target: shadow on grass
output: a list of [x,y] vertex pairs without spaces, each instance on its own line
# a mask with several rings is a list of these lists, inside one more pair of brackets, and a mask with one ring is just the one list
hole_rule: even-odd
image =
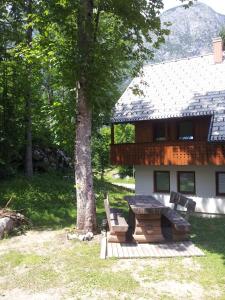
[[3,207],[10,198],[11,200],[9,207],[12,209],[20,211],[29,219],[34,227],[55,228],[69,226],[74,222],[76,213],[74,202],[74,191],[73,184],[67,180],[64,179],[62,174],[43,174],[39,175],[35,175],[32,179],[28,180],[23,176],[19,176],[7,181],[1,182],[0,199],[0,206]]
[[192,241],[203,250],[207,251],[209,253],[214,253],[218,254],[223,261],[224,265],[225,263],[225,216],[220,217],[210,218],[195,216],[190,217],[190,221],[192,225]]
[[[76,223],[76,207],[74,183],[72,177],[64,177],[65,174],[57,173],[52,173],[46,174],[35,175],[30,181],[23,176],[19,176],[9,180],[1,182],[0,197],[0,207],[4,207],[10,198],[11,200],[9,207],[14,210],[21,211],[31,222],[33,227],[40,230],[48,228],[49,229],[54,229],[74,226]],[[127,191],[110,183],[96,179],[94,183],[97,209],[97,221],[99,225],[105,217],[105,211],[103,201],[104,195],[107,191],[110,195],[110,201],[113,206],[119,206],[126,211],[126,203],[122,201],[123,195],[127,194]]]

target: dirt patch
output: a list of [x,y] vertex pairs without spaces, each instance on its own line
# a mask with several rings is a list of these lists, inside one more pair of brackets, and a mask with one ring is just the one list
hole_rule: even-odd
[[57,248],[57,249],[62,248],[69,247],[72,245],[71,241],[68,241],[65,230],[54,230],[36,231],[33,230],[26,232],[26,234],[20,236],[10,237],[12,238],[0,241],[0,255],[4,254],[7,252],[11,251],[30,252],[34,252],[40,255],[46,254],[46,251],[50,252]]
[[188,269],[196,271],[200,271],[201,269],[201,268],[200,264],[193,260],[193,258],[184,258],[183,257],[182,262],[183,267]]
[[[27,299],[32,300],[57,300],[66,299],[64,298],[65,294],[65,290],[61,289],[50,289],[44,292],[36,292],[30,293],[29,291],[16,288],[6,292],[7,293],[1,293],[0,291],[0,299],[8,300],[12,300],[14,299],[19,300],[23,300]],[[68,299],[70,298],[65,298]]]
[[112,268],[112,271],[115,272],[123,271],[128,270],[135,270],[135,273],[138,272],[142,271],[145,267],[154,268],[156,268],[160,266],[163,262],[159,259],[125,259],[121,260],[118,260],[114,265]]
[[[30,255],[36,254],[44,257],[44,264],[42,261],[42,272],[47,278],[47,284],[42,288],[34,285],[29,291],[29,284],[19,286],[17,283],[5,290],[5,286],[13,279],[13,275],[8,273],[7,276],[0,277],[0,283],[3,289],[0,293],[0,299],[9,300],[22,300],[26,299],[33,300],[49,300],[92,299],[94,300],[107,298],[112,299],[161,299],[170,297],[173,299],[193,299],[197,300],[206,299],[216,299],[223,296],[218,287],[214,286],[214,289],[208,290],[196,282],[194,278],[179,278],[179,267],[185,271],[183,272],[201,271],[201,265],[193,258],[184,258],[173,261],[169,259],[153,259],[155,258],[142,259],[104,260],[102,269],[116,273],[128,272],[137,284],[136,292],[127,294],[122,288],[121,291],[109,289],[108,291],[96,288],[89,290],[80,290],[80,294],[77,294],[75,280],[71,286],[64,280],[65,265],[63,260],[65,257],[54,260],[54,255],[58,255],[61,253],[68,253],[64,250],[75,249],[70,253],[77,256],[81,255],[81,260],[83,254],[80,247],[81,244],[67,238],[67,230],[64,229],[60,230],[52,230],[38,231],[32,230],[21,236],[17,236],[0,241],[0,255],[4,255],[11,251],[16,251]],[[26,272],[33,268],[35,271],[36,265],[20,264],[13,269],[18,278],[26,275]],[[89,244],[92,250],[95,249],[95,256],[97,255],[96,248],[96,244],[99,243],[100,237],[98,234]],[[45,262],[45,255],[52,258],[50,264],[51,270],[48,274],[48,267]],[[173,277],[173,265],[178,268],[178,276]],[[100,261],[96,265],[91,265],[98,270]],[[63,280],[57,281],[59,273]],[[49,285],[53,279],[57,282],[50,285]],[[84,262],[84,268],[88,266]],[[88,270],[86,276],[90,276]],[[34,256],[32,259],[39,259]],[[71,264],[71,270],[74,265]],[[79,248],[79,252],[75,250]],[[56,272],[56,279],[54,278]]]
[[183,283],[171,280],[166,280],[168,281],[150,282],[146,283],[145,287],[146,286],[150,289],[154,289],[156,292],[156,294],[166,294],[166,295],[174,297],[174,299],[194,299],[196,300],[205,299],[204,293],[204,289],[199,285],[195,283],[187,283],[185,282]]

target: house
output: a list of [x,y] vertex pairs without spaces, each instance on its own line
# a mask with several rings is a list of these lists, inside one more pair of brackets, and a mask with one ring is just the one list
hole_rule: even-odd
[[[222,39],[217,37],[213,42],[213,53],[202,56],[146,65],[143,69],[142,75],[134,79],[116,104],[112,122],[111,163],[115,165],[135,166],[135,194],[152,194],[159,200],[167,204],[169,203],[169,193],[173,190],[188,195],[197,202],[196,211],[210,213],[225,213],[225,64]],[[130,123],[134,125],[135,131],[135,143],[114,144],[114,126],[122,123]],[[132,92],[138,87],[144,93],[136,93]]]

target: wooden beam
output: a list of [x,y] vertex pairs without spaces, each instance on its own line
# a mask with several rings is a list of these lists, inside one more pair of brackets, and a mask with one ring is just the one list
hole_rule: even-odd
[[114,124],[111,124],[111,145],[114,145]]

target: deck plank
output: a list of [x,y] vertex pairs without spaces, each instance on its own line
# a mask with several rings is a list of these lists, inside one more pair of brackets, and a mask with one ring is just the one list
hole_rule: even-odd
[[124,243],[121,243],[121,247],[123,252],[123,258],[125,258],[129,257],[129,256],[126,245],[128,244]]
[[123,257],[123,251],[121,245],[121,243],[116,243],[117,247],[118,257],[121,258]]
[[125,247],[126,247],[127,253],[129,258],[132,258],[133,256],[130,246],[130,243],[127,243]]
[[138,243],[137,248],[137,250],[139,257],[144,257],[145,256],[140,243],[139,245]]
[[[106,253],[107,257],[128,258],[151,257],[179,257],[204,256],[203,251],[197,247],[191,242],[187,241],[188,242],[178,242],[158,244],[146,243],[147,244],[117,243],[113,243],[107,242],[107,249]],[[102,243],[101,248],[101,258],[104,258],[104,248],[103,250],[104,243]]]
[[100,258],[101,259],[106,259],[107,253],[107,240],[105,236],[103,238],[102,236],[101,243]]
[[116,244],[118,243],[112,243],[112,253],[113,257],[118,257],[117,246]]
[[112,257],[112,243],[109,243],[107,240],[107,257]]

